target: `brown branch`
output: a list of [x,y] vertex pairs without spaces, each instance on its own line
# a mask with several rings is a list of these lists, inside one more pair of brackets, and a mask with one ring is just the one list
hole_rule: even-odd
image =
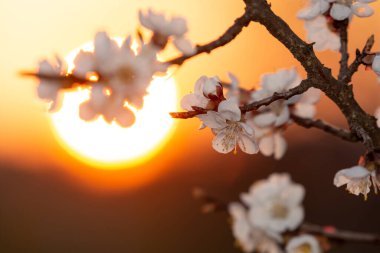
[[76,76],[72,74],[66,75],[56,75],[46,74],[31,72],[21,72],[20,75],[28,77],[35,77],[41,79],[49,80],[52,81],[56,81],[64,83],[70,84],[70,88],[74,83],[81,84],[89,83],[93,82],[93,81],[83,78]]
[[311,80],[304,80],[299,84],[301,85],[296,86],[296,87],[284,92],[278,93],[275,92],[272,96],[252,103],[242,106],[240,108],[242,112],[246,112],[256,110],[260,108],[262,106],[266,106],[274,102],[275,101],[282,99],[288,99],[296,95],[302,94],[303,93],[307,91],[312,85],[313,84]]
[[319,119],[315,120],[313,119],[303,118],[292,114],[291,117],[295,123],[303,127],[308,128],[316,128],[340,138],[347,141],[352,142],[358,142],[361,140],[358,136],[347,130],[338,128],[323,121]]
[[[240,109],[243,113],[259,109],[262,106],[266,106],[278,100],[283,99],[288,99],[296,95],[302,94],[306,91],[312,86],[312,82],[309,80],[304,80],[297,86],[287,91],[279,93],[275,93],[271,96],[267,98],[245,105],[241,106]],[[198,115],[207,113],[207,110],[194,110],[196,111],[180,112],[173,112],[169,114],[174,118],[183,119],[187,119],[192,118]]]
[[[341,230],[331,226],[323,226],[315,224],[305,222],[294,232],[302,232],[317,235],[323,236],[333,241],[340,241],[362,243],[376,244],[380,244],[380,234],[365,233],[345,230]],[[197,187],[193,189],[193,197],[201,202],[201,211],[208,214],[209,213],[228,212],[228,203],[207,193],[203,188]],[[250,208],[242,202],[240,203],[247,208]],[[291,234],[295,234],[292,231]]]
[[356,57],[355,59],[349,67],[347,72],[346,75],[343,76],[341,80],[342,80],[347,83],[350,83],[354,74],[357,72],[360,66],[363,62],[363,60],[371,51],[375,41],[374,35],[372,35],[367,39],[366,43],[361,52],[357,49],[356,53]]
[[240,17],[236,19],[233,25],[229,28],[227,30],[224,34],[217,39],[205,45],[197,46],[196,48],[196,52],[190,55],[185,56],[185,55],[179,57],[168,61],[165,63],[172,65],[180,65],[184,63],[185,61],[198,55],[204,53],[209,53],[214,50],[227,44],[236,38],[240,33],[243,29],[244,27],[248,26],[251,20],[249,13],[246,10],[245,13]]
[[304,232],[320,235],[325,237],[331,240],[335,240],[351,242],[365,243],[369,243],[380,244],[380,235],[376,234],[357,232],[345,230],[340,230],[333,227],[326,227],[314,224],[306,223],[305,223],[301,225],[300,230]]
[[348,50],[348,27],[349,21],[350,20],[346,19],[342,21],[335,21],[339,32],[341,45],[340,49],[341,57],[340,64],[340,68],[338,78],[339,80],[343,80],[344,76],[346,76],[348,71],[348,61],[349,57]]
[[354,98],[352,87],[346,83],[338,80],[333,77],[330,69],[326,68],[319,60],[314,53],[312,45],[305,42],[295,34],[285,21],[272,12],[270,4],[265,0],[244,0],[247,6],[247,10],[251,10],[252,20],[261,24],[277,39],[285,46],[300,63],[306,71],[309,79],[313,79],[313,87],[320,89],[336,104],[344,115],[350,127],[351,131],[358,135],[363,141],[369,151],[380,149],[380,130],[377,126],[375,118],[365,112]]

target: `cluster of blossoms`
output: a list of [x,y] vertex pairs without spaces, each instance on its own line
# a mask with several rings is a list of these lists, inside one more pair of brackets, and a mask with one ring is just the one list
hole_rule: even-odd
[[320,99],[320,91],[316,89],[312,88],[302,95],[295,96],[288,100],[278,100],[267,106],[264,106],[255,112],[243,113],[239,107],[246,103],[256,102],[272,96],[277,93],[286,91],[299,85],[301,80],[296,70],[293,68],[288,70],[284,69],[275,73],[263,75],[260,83],[261,89],[250,91],[245,91],[244,97],[239,91],[238,82],[234,75],[229,75],[232,81],[229,92],[225,98],[223,92],[223,88],[218,77],[213,77],[210,78],[203,76],[195,83],[194,93],[184,96],[181,102],[183,109],[190,111],[200,111],[207,112],[197,116],[202,122],[201,129],[209,126],[215,136],[212,145],[215,150],[221,153],[228,153],[235,150],[238,145],[242,151],[249,154],[254,154],[261,150],[262,155],[273,156],[277,159],[281,159],[286,150],[287,144],[281,133],[291,124],[291,115],[296,115],[305,118],[313,118],[316,112],[314,104]]
[[298,13],[298,18],[305,20],[305,27],[307,31],[307,37],[310,42],[315,42],[315,48],[318,50],[328,50],[326,49],[337,50],[340,48],[340,42],[339,35],[340,23],[347,19],[350,20],[355,15],[359,17],[370,17],[375,11],[367,4],[377,0],[310,0],[308,6]]
[[135,115],[126,104],[127,103],[137,109],[143,108],[143,100],[154,74],[161,72],[166,72],[168,66],[157,59],[157,54],[167,46],[168,42],[172,42],[184,55],[195,53],[195,49],[190,41],[186,39],[187,27],[186,20],[179,17],[167,18],[150,10],[146,13],[140,12],[139,17],[141,25],[152,31],[152,35],[148,43],[141,40],[137,50],[132,50],[132,40],[130,36],[120,45],[103,31],[95,35],[94,50],[90,52],[80,50],[74,61],[75,68],[69,71],[60,58],[55,64],[43,59],[39,66],[38,76],[42,77],[37,89],[39,98],[53,102],[50,110],[57,110],[60,101],[59,94],[60,90],[74,88],[76,83],[86,86],[91,90],[90,99],[80,105],[80,117],[84,120],[89,121],[95,119],[101,115],[108,122],[114,121],[126,128],[134,123]]
[[232,216],[232,231],[239,247],[245,252],[274,253],[284,252],[282,248],[286,243],[286,253],[296,253],[301,252],[320,253],[321,249],[319,243],[315,237],[310,235],[305,234],[284,240],[282,234],[288,232],[296,230],[300,225],[304,218],[304,211],[301,203],[304,197],[305,192],[303,186],[293,183],[288,174],[272,174],[268,179],[259,181],[253,184],[248,192],[241,195],[241,202],[230,203],[228,207],[230,215]]

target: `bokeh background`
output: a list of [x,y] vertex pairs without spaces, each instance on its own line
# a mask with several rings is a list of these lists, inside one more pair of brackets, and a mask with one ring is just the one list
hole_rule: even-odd
[[[106,171],[92,168],[68,155],[54,138],[45,105],[35,97],[36,80],[20,78],[19,70],[33,69],[41,58],[55,54],[65,55],[75,48],[92,39],[95,32],[105,30],[115,37],[135,32],[137,25],[137,11],[148,7],[187,17],[192,41],[202,44],[214,39],[223,33],[244,10],[243,1],[219,0],[202,1],[148,0],[64,0],[1,0],[0,5],[0,122],[0,252],[76,253],[119,252],[137,253],[156,252],[239,252],[234,246],[226,214],[202,215],[199,211],[199,204],[191,198],[191,189],[195,186],[203,187],[212,194],[228,201],[236,200],[242,191],[246,191],[252,182],[275,172],[289,171],[294,180],[305,185],[307,192],[305,203],[307,221],[362,231],[380,233],[379,196],[371,195],[367,202],[331,185],[336,170],[354,165],[363,151],[362,147],[341,141],[316,130],[306,130],[293,125],[286,134],[290,148],[282,161],[278,161],[258,155],[250,156],[240,153],[236,155],[221,155],[213,151],[210,144],[212,137],[210,132],[197,130],[199,122],[195,119],[180,122],[172,139],[153,159],[138,167],[117,171]],[[216,50],[210,55],[202,55],[188,62],[175,72],[175,77],[181,95],[188,93],[199,75],[218,75],[226,80],[228,71],[235,73],[245,88],[254,87],[259,82],[261,74],[281,68],[296,66],[304,76],[300,66],[280,43],[270,37],[266,30],[258,24],[251,24],[238,38],[226,47]],[[373,112],[379,104],[380,92],[374,73],[362,70],[353,80],[357,99],[368,112]],[[370,19],[354,18],[349,33],[350,51],[353,56],[355,48],[361,48],[369,35],[373,33],[380,38],[380,3],[373,3],[376,14]],[[304,36],[303,23],[295,18],[295,14],[306,2],[299,0],[273,0],[272,5],[275,12],[287,21],[297,34]],[[347,125],[335,106],[324,98],[320,103],[318,116],[342,127]],[[348,244],[339,246],[333,252],[380,252],[380,246]],[[332,51],[318,54],[326,65],[336,70],[340,56]],[[378,42],[374,49],[380,49]]]

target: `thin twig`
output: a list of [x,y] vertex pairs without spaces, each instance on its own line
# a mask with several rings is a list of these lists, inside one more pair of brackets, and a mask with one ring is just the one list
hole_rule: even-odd
[[68,75],[57,75],[45,74],[33,72],[21,72],[20,75],[30,77],[34,77],[51,81],[56,81],[71,84],[77,83],[78,84],[82,84],[89,83],[93,82],[93,81],[83,78],[76,76],[72,74]]
[[227,44],[236,38],[240,33],[244,27],[248,26],[251,20],[251,18],[248,12],[246,11],[242,16],[236,19],[233,25],[229,28],[227,30],[224,34],[217,39],[205,45],[197,46],[196,51],[196,52],[190,55],[184,55],[174,59],[168,61],[165,63],[172,65],[181,65],[187,60],[193,57],[203,53],[209,53],[215,49],[223,46]]
[[365,243],[369,243],[380,244],[380,235],[376,234],[357,232],[345,230],[340,230],[333,227],[316,225],[316,224],[305,223],[301,225],[300,230],[309,233],[320,235],[325,237],[331,240],[336,240],[352,242]]
[[[378,234],[367,233],[345,230],[341,230],[331,226],[323,226],[306,222],[304,222],[299,228],[296,232],[302,232],[317,235],[323,236],[327,238],[332,241],[341,241],[361,243],[380,244],[380,235]],[[228,203],[207,193],[204,189],[197,187],[193,189],[193,197],[201,202],[201,209],[203,213],[209,213],[228,212]],[[240,203],[247,208],[250,208],[243,203]]]
[[[241,106],[240,109],[243,113],[256,110],[263,106],[266,106],[278,100],[283,99],[288,99],[296,95],[302,94],[306,91],[311,87],[312,83],[310,80],[304,80],[299,84],[301,85],[296,86],[296,87],[284,92],[276,93],[269,97],[246,105]],[[169,114],[174,118],[181,119],[187,119],[192,118],[198,115],[207,113],[207,110],[195,110],[197,111],[181,112],[173,112]]]
[[344,82],[349,83],[351,82],[353,75],[357,72],[359,68],[362,63],[363,58],[367,56],[368,52],[369,54],[375,42],[375,38],[374,35],[372,35],[367,39],[366,43],[361,52],[358,49],[356,52],[356,57],[355,59],[349,67],[346,75],[343,76],[342,79]]
[[340,138],[347,141],[354,142],[358,142],[361,140],[358,136],[347,130],[338,128],[319,119],[315,120],[313,119],[303,118],[292,114],[291,117],[295,123],[303,127],[308,128],[316,128]]

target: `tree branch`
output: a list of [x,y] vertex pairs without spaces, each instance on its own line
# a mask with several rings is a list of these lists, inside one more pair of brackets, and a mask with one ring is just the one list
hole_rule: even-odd
[[340,49],[341,57],[340,64],[340,68],[338,78],[339,80],[343,80],[344,76],[346,76],[348,71],[348,61],[349,57],[348,50],[348,33],[347,29],[348,27],[349,21],[350,20],[346,19],[342,21],[337,21],[337,27],[339,32],[341,45]]
[[[241,106],[240,109],[243,113],[259,109],[262,106],[266,106],[278,100],[283,99],[288,99],[296,95],[302,94],[303,93],[309,89],[312,85],[312,81],[308,80],[304,80],[297,86],[287,91],[279,93],[275,93],[271,96],[267,98],[245,105]],[[192,118],[198,115],[207,113],[207,110],[200,110],[200,109],[195,111],[181,112],[173,112],[169,114],[174,118],[183,119],[187,119]]]
[[229,28],[227,30],[224,34],[217,39],[205,45],[199,46],[199,44],[196,48],[196,52],[190,55],[185,56],[185,55],[179,57],[168,61],[165,63],[172,65],[180,65],[184,63],[185,61],[198,55],[204,53],[209,53],[214,50],[227,44],[236,38],[240,33],[244,27],[248,26],[251,20],[251,18],[248,11],[246,10],[244,14],[240,17],[236,19],[233,25]]
[[[315,235],[319,235],[327,238],[333,241],[337,241],[356,242],[361,243],[380,244],[380,234],[365,233],[345,230],[341,230],[331,226],[323,226],[315,224],[304,222],[299,228],[296,232],[302,232],[309,233]],[[201,211],[206,214],[211,213],[224,212],[228,212],[228,203],[215,197],[210,195],[202,188],[197,187],[193,189],[193,197],[197,200],[201,201]],[[244,206],[246,204],[240,203]],[[293,231],[289,233],[294,234]]]
[[275,14],[274,14],[266,0],[245,0],[247,7],[252,13],[252,20],[265,26],[267,30],[285,46],[302,65],[308,74],[309,79],[314,79],[313,86],[323,91],[339,108],[344,115],[350,127],[351,131],[358,135],[363,141],[369,151],[380,149],[380,130],[377,126],[375,118],[364,111],[357,102],[354,97],[352,87],[346,83],[338,80],[333,77],[330,69],[326,68],[319,60],[314,53],[312,45],[305,42],[296,35],[291,29],[288,24]]
[[341,129],[327,123],[319,119],[315,120],[313,119],[303,118],[292,114],[291,117],[295,123],[303,127],[308,128],[316,128],[340,138],[347,141],[352,142],[359,142],[361,139],[356,135],[351,132],[344,129]]
[[68,88],[72,87],[72,85],[76,83],[78,84],[82,84],[94,82],[90,80],[76,76],[72,74],[66,75],[56,75],[44,74],[32,72],[20,72],[20,75],[30,77],[34,77],[51,81],[55,81],[60,82],[66,84],[64,88]]
[[361,52],[357,49],[356,53],[356,57],[355,59],[349,67],[347,73],[342,78],[343,81],[347,83],[350,83],[354,74],[357,72],[360,66],[363,62],[362,63],[363,60],[368,54],[372,49],[373,45],[374,45],[375,41],[374,35],[372,35],[367,39],[366,43]]
[[368,243],[380,244],[380,235],[368,233],[364,233],[345,230],[340,230],[333,227],[316,225],[316,224],[305,223],[301,225],[300,230],[309,233],[320,235],[325,237],[331,240],[338,240],[351,242]]

